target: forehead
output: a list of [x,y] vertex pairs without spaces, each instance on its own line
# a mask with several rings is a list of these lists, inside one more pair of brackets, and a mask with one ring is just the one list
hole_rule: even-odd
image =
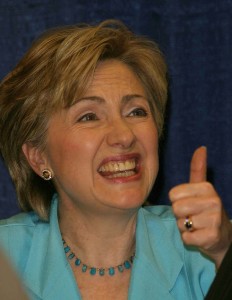
[[87,89],[87,93],[89,93],[93,90],[104,87],[109,88],[108,92],[112,91],[109,89],[115,86],[120,89],[123,88],[134,90],[135,89],[140,92],[144,93],[142,84],[135,73],[125,64],[119,61],[115,60],[108,60],[99,63],[96,69],[93,77]]

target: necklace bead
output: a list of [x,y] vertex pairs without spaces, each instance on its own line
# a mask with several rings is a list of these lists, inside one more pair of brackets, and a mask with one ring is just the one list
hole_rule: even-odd
[[96,273],[96,268],[95,267],[91,267],[90,272],[91,275],[95,275]]
[[125,261],[124,263],[124,267],[127,269],[130,269],[131,267],[131,265],[129,261]]
[[86,272],[87,270],[87,265],[83,264],[82,268],[82,272]]
[[124,269],[122,265],[119,265],[118,267],[118,271],[122,273]]
[[100,276],[104,276],[105,274],[105,269],[101,268],[100,270],[99,268],[99,274]]
[[110,276],[113,276],[115,273],[114,267],[110,267],[108,270]]
[[68,246],[64,248],[65,253],[67,253],[71,250],[70,249]]
[[70,259],[70,260],[74,258],[75,254],[74,256],[74,253],[72,253],[68,255],[68,259]]
[[81,262],[81,260],[77,258],[75,261],[75,264],[76,266],[80,266]]

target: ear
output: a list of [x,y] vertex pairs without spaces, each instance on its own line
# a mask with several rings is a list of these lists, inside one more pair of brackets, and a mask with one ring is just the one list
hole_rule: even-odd
[[48,168],[47,161],[44,151],[43,153],[41,150],[34,146],[30,143],[24,143],[22,147],[22,150],[29,164],[36,174],[37,173],[40,177],[41,175],[43,170],[47,168]]

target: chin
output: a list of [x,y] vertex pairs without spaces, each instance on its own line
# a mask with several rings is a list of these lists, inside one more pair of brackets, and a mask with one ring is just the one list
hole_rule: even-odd
[[[128,195],[124,196],[120,196],[122,197],[116,199],[114,203],[115,203],[115,206],[121,209],[137,209],[141,207],[144,203],[145,201],[145,197],[139,197],[138,193],[134,193],[129,196]],[[120,199],[120,201],[117,200]]]

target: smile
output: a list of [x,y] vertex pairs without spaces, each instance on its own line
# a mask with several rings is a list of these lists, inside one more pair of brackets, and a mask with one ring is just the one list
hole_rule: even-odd
[[129,159],[117,161],[110,161],[103,164],[102,164],[98,170],[98,172],[102,175],[100,176],[107,177],[108,179],[119,178],[124,178],[133,176],[138,173],[137,166],[138,165],[137,160],[136,158],[131,158]]

